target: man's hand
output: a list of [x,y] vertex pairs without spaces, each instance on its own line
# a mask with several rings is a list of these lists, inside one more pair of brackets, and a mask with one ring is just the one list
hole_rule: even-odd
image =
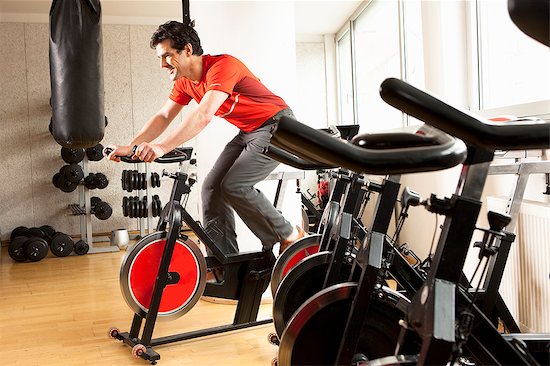
[[[131,146],[117,145],[108,145],[103,151],[104,155],[110,160],[117,161],[115,162],[120,162],[120,157],[125,156],[129,156],[133,155],[132,152],[133,147]],[[107,151],[111,151],[107,154],[106,153]]]
[[157,158],[161,157],[166,154],[161,146],[157,144],[151,144],[146,142],[142,142],[144,143],[139,144],[136,150],[133,157],[148,163],[153,162]]

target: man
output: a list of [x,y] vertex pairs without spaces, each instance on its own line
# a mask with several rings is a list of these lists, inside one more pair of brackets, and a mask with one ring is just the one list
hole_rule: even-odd
[[[292,226],[254,185],[264,179],[274,170],[278,163],[261,153],[270,141],[272,129],[283,115],[293,116],[292,112],[283,99],[273,94],[248,69],[241,61],[229,55],[204,55],[198,35],[193,26],[174,21],[170,21],[158,27],[151,38],[150,47],[155,49],[160,61],[160,65],[174,82],[171,94],[160,110],[149,119],[141,130],[127,146],[112,145],[113,150],[108,159],[119,161],[117,157],[131,155],[133,146],[137,146],[134,156],[144,161],[150,162],[193,138],[207,126],[215,115],[223,118],[239,128],[240,132],[228,143],[204,181],[202,187],[203,225],[225,254],[239,252],[236,239],[234,209],[249,228],[261,241],[264,249],[271,249],[275,243],[280,242],[280,253],[295,241],[305,235],[301,228]],[[180,112],[193,98],[199,106],[185,115],[180,125],[168,136],[156,143],[152,143],[168,126]]]

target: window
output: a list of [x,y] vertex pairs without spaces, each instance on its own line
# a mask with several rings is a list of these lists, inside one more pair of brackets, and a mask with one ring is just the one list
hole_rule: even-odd
[[371,132],[401,127],[408,122],[401,112],[385,103],[380,97],[379,90],[381,82],[390,76],[409,80],[419,87],[424,86],[424,73],[420,6],[421,2],[373,0],[367,2],[341,31],[337,42],[340,124],[356,123],[360,125],[362,132]]
[[550,54],[547,47],[525,35],[511,20],[508,13],[506,0],[496,0],[492,1],[477,1],[479,56],[480,105],[481,109],[487,109],[538,101],[550,99]]
[[401,112],[385,103],[379,96],[379,85],[388,77],[401,77],[401,65],[400,32],[398,8],[398,1],[374,1],[353,21],[355,74],[356,84],[356,102],[357,122],[361,125],[362,129],[369,132],[377,130],[394,128],[402,126],[402,116]]
[[354,111],[353,82],[352,84],[352,66],[351,43],[350,31],[348,29],[337,42],[337,54],[338,76],[339,115],[340,124],[355,124]]

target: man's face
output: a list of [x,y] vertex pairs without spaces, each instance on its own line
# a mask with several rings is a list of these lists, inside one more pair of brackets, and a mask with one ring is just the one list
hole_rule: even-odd
[[156,45],[156,49],[157,55],[160,60],[160,67],[166,70],[171,80],[174,81],[182,77],[188,76],[189,72],[189,58],[187,55],[187,50],[185,49],[179,52],[171,47],[171,43],[170,40],[165,40]]

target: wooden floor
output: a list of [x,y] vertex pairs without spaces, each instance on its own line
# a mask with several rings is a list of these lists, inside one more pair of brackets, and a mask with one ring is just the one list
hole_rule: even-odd
[[[133,357],[128,346],[107,337],[109,327],[116,326],[122,331],[129,331],[133,314],[124,301],[119,288],[119,268],[124,252],[95,254],[57,258],[50,253],[47,258],[39,262],[14,263],[3,247],[0,260],[0,365],[41,365],[150,365],[147,361]],[[273,330],[272,323],[248,329],[155,347],[156,351],[162,356],[157,365],[165,366],[178,365],[269,365],[277,352],[277,348],[267,342],[267,334]],[[158,322],[153,337],[157,337],[180,333],[191,330],[232,323],[235,306],[209,303],[200,300],[191,311],[177,320]],[[271,304],[261,305],[259,319],[270,318]]]

